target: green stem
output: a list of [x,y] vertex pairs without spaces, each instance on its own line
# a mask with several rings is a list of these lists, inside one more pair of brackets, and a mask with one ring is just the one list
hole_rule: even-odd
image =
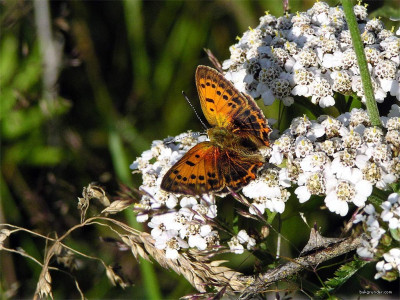
[[356,55],[361,77],[363,87],[366,100],[366,105],[367,109],[370,119],[372,125],[377,126],[382,126],[379,118],[379,113],[376,102],[374,97],[374,93],[370,75],[365,55],[364,50],[363,44],[360,37],[360,33],[356,19],[353,10],[353,6],[351,0],[341,0],[343,8],[347,22],[350,32],[353,45]]

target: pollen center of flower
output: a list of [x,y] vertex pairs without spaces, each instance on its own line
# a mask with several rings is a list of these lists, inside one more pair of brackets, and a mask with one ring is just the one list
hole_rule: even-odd
[[188,233],[191,235],[195,235],[199,233],[200,229],[200,225],[198,224],[190,224],[188,228]]
[[345,150],[341,152],[340,159],[343,165],[352,167],[353,166],[355,165],[356,151],[352,149],[345,149]]
[[316,195],[323,194],[325,191],[325,185],[323,176],[319,173],[318,173],[311,175],[308,179],[306,185],[308,190],[311,194]]
[[349,182],[345,181],[341,181],[338,185],[336,189],[336,194],[338,199],[340,200],[349,202],[354,198],[355,194],[355,190],[354,188]]
[[176,238],[174,237],[172,238],[168,241],[167,242],[166,244],[168,248],[178,250],[180,249],[179,244]]

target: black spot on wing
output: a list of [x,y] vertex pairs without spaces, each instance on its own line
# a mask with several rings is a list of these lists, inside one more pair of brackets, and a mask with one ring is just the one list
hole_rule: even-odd
[[233,96],[232,101],[239,105],[242,103],[238,97],[234,97]]
[[208,183],[211,187],[212,189],[215,185],[216,187],[218,183],[218,180],[214,179],[208,179],[207,181]]
[[212,103],[214,103],[214,100],[210,98],[206,98],[206,101]]
[[211,178],[215,178],[216,177],[216,173],[212,172],[207,172],[207,176]]

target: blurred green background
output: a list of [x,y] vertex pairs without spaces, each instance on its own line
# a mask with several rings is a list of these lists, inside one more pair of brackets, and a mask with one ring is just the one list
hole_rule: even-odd
[[[0,18],[1,166],[1,186],[0,223],[9,223],[25,227],[46,235],[61,234],[79,222],[80,215],[77,209],[77,198],[88,183],[97,182],[113,195],[117,193],[120,182],[138,188],[140,177],[130,175],[129,164],[143,151],[149,148],[152,140],[160,139],[189,130],[202,131],[201,124],[180,93],[183,89],[199,110],[194,81],[194,72],[198,64],[211,65],[203,49],[208,47],[221,62],[229,57],[229,48],[245,30],[258,25],[258,18],[268,10],[277,17],[283,14],[282,0],[251,1],[49,1],[50,13],[46,27],[46,0],[33,1],[1,0]],[[75,233],[68,241],[70,245],[88,254],[101,257],[110,264],[120,265],[124,273],[133,286],[123,290],[110,284],[101,265],[95,262],[79,258],[77,270],[73,272],[88,298],[134,298],[153,299],[157,297],[173,299],[195,291],[184,279],[155,265],[137,264],[130,253],[122,251],[98,239],[111,234],[93,226]],[[1,252],[0,293],[3,299],[12,294],[17,298],[32,297],[41,267],[19,256]],[[20,247],[41,261],[45,247],[43,241],[25,234],[20,234],[6,243],[7,247]],[[71,277],[58,272],[52,272],[55,299],[79,297]],[[369,10],[396,17],[400,1],[367,1]],[[290,1],[291,12],[306,10],[314,4],[312,0]],[[284,230],[289,239],[299,236],[293,229],[298,223],[289,221]],[[277,118],[277,108],[265,109],[267,117]],[[384,17],[388,29],[393,23]],[[339,1],[327,1],[333,6]],[[126,216],[130,223],[133,216]]]

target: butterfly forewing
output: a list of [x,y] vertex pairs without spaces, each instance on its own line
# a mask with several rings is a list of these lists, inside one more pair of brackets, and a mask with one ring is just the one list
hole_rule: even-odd
[[222,176],[220,175],[217,161],[220,155],[220,148],[209,142],[202,142],[192,148],[165,174],[161,184],[161,188],[170,192],[196,195],[221,190],[224,186],[224,181]]
[[196,73],[196,83],[203,112],[207,120],[211,125],[228,128],[240,135],[247,136],[251,136],[258,140],[256,144],[269,146],[268,137],[270,130],[263,113],[252,98],[239,92],[230,81],[225,78],[221,73],[211,68],[204,66],[198,66]]
[[222,74],[211,68],[204,66],[198,66],[196,73],[196,83],[202,109],[205,116],[210,125],[222,127],[230,127],[233,123],[233,118],[245,103],[246,99],[240,94],[230,81],[227,80]]

